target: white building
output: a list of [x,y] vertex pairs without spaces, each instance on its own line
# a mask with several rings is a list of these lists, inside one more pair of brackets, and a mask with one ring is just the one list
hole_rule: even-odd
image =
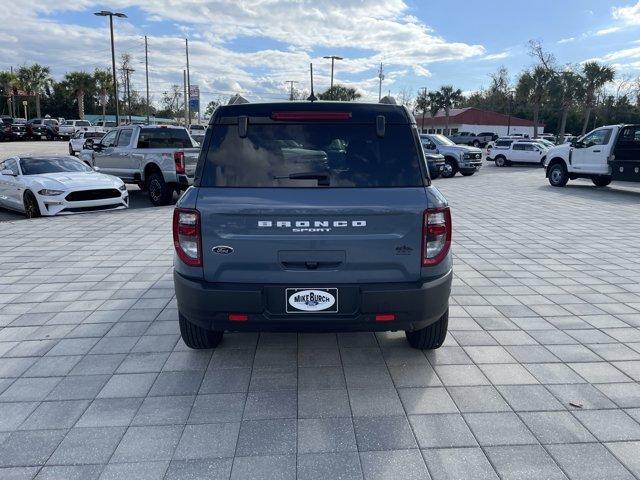
[[[512,134],[521,134],[534,137],[534,123],[526,119],[471,107],[450,109],[449,124],[450,133],[465,132],[477,133],[491,132],[501,136]],[[446,120],[444,110],[440,110],[434,117],[428,114],[424,116],[416,114],[416,121],[419,129],[423,129],[425,133],[445,133],[446,127]],[[544,133],[544,124],[538,123],[538,135]]]

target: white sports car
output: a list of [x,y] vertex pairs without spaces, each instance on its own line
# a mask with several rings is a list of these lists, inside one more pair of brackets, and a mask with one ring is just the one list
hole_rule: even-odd
[[0,161],[0,206],[25,213],[28,218],[101,210],[128,208],[129,201],[126,185],[117,177],[96,172],[81,161],[73,157],[56,156],[16,156]]

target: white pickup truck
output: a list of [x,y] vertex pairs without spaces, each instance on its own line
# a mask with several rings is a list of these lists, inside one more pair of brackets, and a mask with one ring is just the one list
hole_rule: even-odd
[[580,178],[590,178],[596,186],[601,187],[608,185],[612,181],[621,181],[640,182],[640,125],[632,125],[624,124],[599,127],[570,144],[563,144],[548,150],[546,162],[546,176],[552,186],[561,187],[565,186],[569,180]]
[[135,125],[119,126],[105,134],[99,142],[94,142],[90,139],[86,141],[79,158],[92,167],[98,167],[101,173],[111,174],[120,178],[126,183],[136,184],[143,190],[148,190],[150,200],[156,206],[170,204],[174,191],[186,190],[192,184],[200,150],[184,127]]

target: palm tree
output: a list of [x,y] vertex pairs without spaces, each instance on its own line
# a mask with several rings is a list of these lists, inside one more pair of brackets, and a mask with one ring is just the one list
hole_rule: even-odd
[[95,84],[98,94],[100,98],[100,103],[102,106],[102,118],[104,121],[106,114],[106,108],[108,101],[109,93],[113,88],[112,74],[108,70],[96,68],[93,75],[93,80]]
[[437,94],[438,109],[444,109],[445,115],[445,135],[449,135],[449,124],[450,110],[463,100],[462,90],[458,89],[454,89],[452,85],[446,85],[441,87]]
[[36,113],[37,117],[41,117],[40,100],[40,96],[45,89],[49,88],[53,81],[50,75],[50,68],[38,64],[34,64],[29,67],[25,66],[20,67],[17,72],[17,76],[19,83],[28,94],[35,96],[36,104]]
[[70,72],[65,75],[64,80],[70,90],[72,90],[77,100],[79,118],[84,120],[84,103],[85,93],[94,86],[94,81],[92,75],[88,73],[80,71],[75,72]]
[[1,95],[6,96],[8,107],[9,115],[14,117],[12,97],[13,99],[14,88],[17,84],[17,79],[16,75],[9,71],[0,71],[0,89]]
[[559,73],[555,81],[561,96],[560,102],[561,106],[561,116],[558,137],[558,141],[562,142],[563,141],[566,128],[566,123],[569,110],[583,95],[583,86],[580,76],[571,70],[567,69]]
[[551,79],[550,71],[542,66],[535,66],[531,71],[527,70],[520,75],[516,89],[517,96],[525,100],[525,103],[531,103],[533,111],[534,133],[534,138],[538,137],[539,110],[546,97]]
[[582,77],[584,91],[585,105],[585,116],[582,131],[583,136],[586,132],[592,109],[594,107],[596,96],[596,92],[606,84],[612,81],[615,77],[615,71],[613,67],[606,65],[601,65],[594,61],[583,64]]
[[341,85],[337,84],[332,87],[328,89],[324,92],[319,94],[318,96],[320,100],[350,101],[354,101],[361,97],[361,94],[354,88],[348,87]]

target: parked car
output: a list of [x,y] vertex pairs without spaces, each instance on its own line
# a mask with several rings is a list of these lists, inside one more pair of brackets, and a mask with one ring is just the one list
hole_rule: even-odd
[[548,148],[542,144],[534,141],[518,141],[509,142],[507,145],[497,145],[505,142],[497,142],[496,146],[488,150],[487,156],[487,160],[495,162],[496,166],[501,167],[510,166],[515,163],[519,163],[538,164],[542,166],[545,159]]
[[110,131],[98,142],[90,142],[91,149],[83,149],[79,156],[81,160],[92,166],[100,168],[102,172],[117,176],[127,183],[137,184],[142,190],[148,190],[150,200],[156,206],[170,204],[174,191],[180,192],[187,189],[193,182],[200,148],[191,138],[187,130],[183,127],[127,125],[118,127]]
[[58,137],[59,127],[59,123],[57,120],[48,118],[37,118],[27,121],[26,126],[27,138],[31,140],[54,140]]
[[39,156],[17,156],[3,160],[0,164],[0,206],[23,213],[29,218],[100,210],[128,208],[128,195],[125,184],[118,178],[97,172],[75,158],[71,157]]
[[104,121],[103,120],[95,122],[95,126],[101,128],[104,132],[108,132],[113,129],[117,126],[115,121]]
[[11,140],[11,128],[13,121],[13,117],[3,116],[0,119],[0,141],[7,141]]
[[68,146],[69,146],[69,153],[72,157],[81,152],[87,140],[91,139],[92,143],[97,142],[106,134],[97,127],[87,127],[91,130],[82,130],[78,131],[70,138]]
[[26,119],[22,118],[14,118],[11,127],[11,140],[16,141],[23,140],[27,139],[28,134],[26,124]]
[[477,148],[485,146],[488,142],[494,140],[494,133],[489,133],[477,134],[470,132],[459,132],[449,136],[449,139],[456,144],[471,145]]
[[552,186],[561,187],[565,186],[569,180],[584,178],[591,179],[595,186],[602,187],[616,181],[640,182],[640,124],[622,124],[601,127],[594,130],[570,144],[559,145],[549,150],[547,156],[546,176]]
[[77,131],[81,130],[86,129],[92,126],[90,122],[86,120],[67,120],[59,126],[58,136],[63,139],[68,139],[72,137]]
[[452,178],[458,171],[464,176],[471,176],[482,166],[482,152],[479,148],[457,145],[448,138],[439,134],[420,134],[420,138],[425,151],[440,153],[445,157],[445,164],[440,175],[445,178]]
[[[416,137],[415,119],[403,105],[329,102],[286,102],[219,106],[212,116],[206,154],[200,155],[198,182],[181,196],[174,212],[174,280],[181,336],[190,348],[213,348],[220,342],[225,331],[371,331],[404,330],[411,346],[423,349],[438,348],[447,335],[448,307],[452,276],[451,246],[451,215],[445,198],[430,182]],[[290,140],[308,151],[325,151],[325,156],[309,155],[301,165],[295,157],[282,154],[282,144]]]
[[204,134],[206,130],[206,125],[193,124],[189,126],[189,132],[191,135],[198,134]]
[[444,169],[445,165],[445,160],[444,156],[438,153],[430,152],[425,152],[424,154],[427,164],[431,180],[432,179],[437,179],[442,173]]

